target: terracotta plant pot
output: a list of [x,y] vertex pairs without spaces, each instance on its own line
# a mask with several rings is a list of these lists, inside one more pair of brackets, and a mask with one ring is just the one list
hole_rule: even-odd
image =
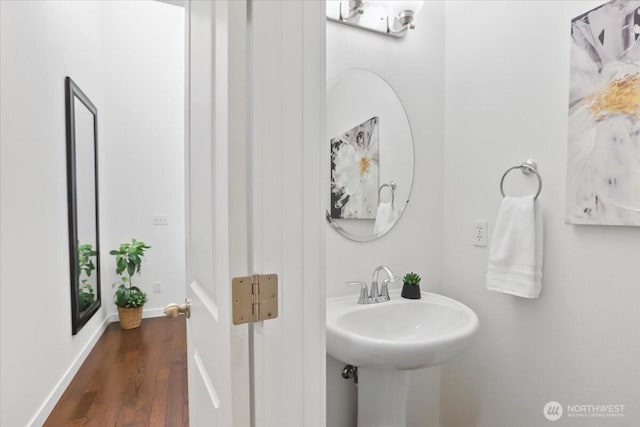
[[133,329],[139,327],[141,323],[142,313],[142,307],[136,307],[128,308],[118,307],[118,311],[121,329],[126,330]]
[[408,299],[420,299],[421,297],[420,286],[418,285],[409,285],[405,283],[403,286],[401,294],[402,297]]

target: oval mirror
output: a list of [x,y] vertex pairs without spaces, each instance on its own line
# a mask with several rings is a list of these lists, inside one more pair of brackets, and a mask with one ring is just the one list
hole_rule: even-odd
[[413,181],[414,163],[413,138],[409,121],[402,103],[393,88],[378,74],[364,69],[350,69],[328,80],[327,85],[327,133],[331,167],[329,205],[325,213],[327,221],[332,228],[345,237],[357,241],[371,241],[384,235],[396,224],[408,203]]

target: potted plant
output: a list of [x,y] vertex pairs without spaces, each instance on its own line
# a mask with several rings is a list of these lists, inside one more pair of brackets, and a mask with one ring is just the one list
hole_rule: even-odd
[[116,273],[120,282],[114,282],[113,287],[118,286],[115,293],[114,301],[118,308],[120,323],[122,329],[132,329],[140,326],[142,315],[142,309],[147,300],[147,294],[132,283],[133,276],[140,274],[141,265],[143,261],[145,251],[151,248],[144,242],[133,239],[130,243],[126,242],[121,244],[118,249],[110,251],[110,254],[115,256],[116,262]]
[[421,278],[417,273],[412,272],[407,274],[403,278],[403,286],[401,294],[402,298],[413,299],[421,299],[420,284]]
[[78,253],[79,291],[79,311],[81,312],[87,309],[95,300],[94,289],[90,282],[91,273],[96,269],[93,259],[97,254],[91,244],[82,244],[78,243],[77,249]]

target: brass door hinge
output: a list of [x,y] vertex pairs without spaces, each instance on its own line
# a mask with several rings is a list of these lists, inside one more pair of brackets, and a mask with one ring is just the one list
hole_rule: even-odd
[[278,278],[277,274],[268,274],[239,277],[232,278],[232,303],[233,324],[237,325],[242,324],[277,318],[278,314]]

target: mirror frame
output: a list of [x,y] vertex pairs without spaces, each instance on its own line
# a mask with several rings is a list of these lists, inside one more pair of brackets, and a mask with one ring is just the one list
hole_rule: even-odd
[[[85,94],[71,78],[67,76],[65,80],[67,168],[69,236],[71,306],[72,334],[76,335],[80,330],[98,310],[101,306],[100,259],[98,184],[98,151],[97,128],[97,109]],[[86,310],[80,312],[80,303],[79,290],[80,280],[79,275],[80,271],[77,246],[78,236],[77,181],[75,119],[75,99],[79,100],[93,115],[94,172],[95,193],[95,217],[96,231],[95,249],[97,253],[95,261],[96,287],[95,291],[96,299]]]

